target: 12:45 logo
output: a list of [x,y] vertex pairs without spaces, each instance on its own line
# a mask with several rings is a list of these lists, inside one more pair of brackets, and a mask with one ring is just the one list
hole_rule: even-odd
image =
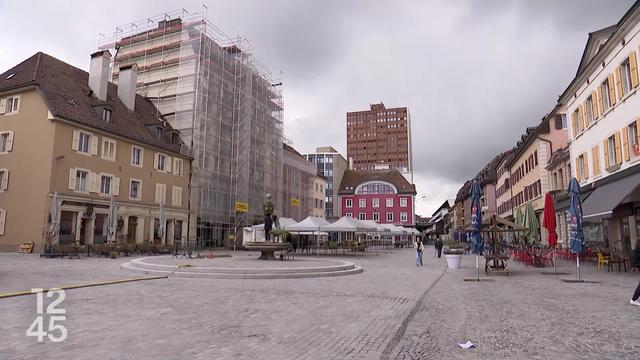
[[[46,294],[46,298],[53,298],[57,295],[48,305],[44,313],[44,296],[42,288],[34,288],[30,290],[37,295],[37,316],[26,331],[26,337],[37,337],[38,342],[43,342],[46,336],[52,342],[63,342],[67,337],[67,328],[59,322],[66,321],[66,310],[58,307],[65,298],[65,294],[64,290],[58,289],[49,289]],[[45,324],[45,316],[48,316],[48,329],[44,332]]]

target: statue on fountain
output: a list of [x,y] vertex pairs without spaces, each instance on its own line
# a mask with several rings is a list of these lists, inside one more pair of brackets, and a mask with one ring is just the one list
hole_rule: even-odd
[[264,226],[265,237],[265,241],[271,241],[271,232],[273,225],[273,215],[274,209],[273,204],[271,201],[271,194],[267,193],[265,197],[265,200],[263,204]]

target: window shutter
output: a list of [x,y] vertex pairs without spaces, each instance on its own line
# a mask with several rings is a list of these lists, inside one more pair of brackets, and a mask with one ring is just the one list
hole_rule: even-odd
[[113,178],[112,195],[118,196],[119,195],[120,179],[119,177],[115,177]]
[[637,65],[636,52],[632,51],[629,56],[629,61],[631,77],[631,84],[633,88],[637,87],[638,85],[638,72]]
[[69,177],[68,188],[71,190],[75,190],[76,184],[76,170],[75,168],[71,168],[69,171]]
[[637,137],[637,142],[636,142],[640,148],[640,118],[636,120],[636,125],[637,133],[638,139]]
[[609,159],[609,154],[608,141],[606,138],[603,142],[603,148],[605,164],[605,169],[608,169],[611,165]]
[[160,197],[160,184],[156,184],[155,195],[155,201],[156,203],[160,203],[161,202]]
[[3,179],[2,178],[2,182],[0,185],[0,189],[4,191],[6,191],[8,187],[9,170],[4,170],[5,173]]
[[6,106],[7,100],[5,97],[4,99],[0,99],[0,114],[4,114],[6,111]]
[[621,74],[621,66],[618,66],[615,71],[616,81],[616,87],[618,94],[618,98],[621,99],[623,95],[622,81]]
[[588,156],[586,152],[584,153],[583,154],[583,173],[584,179],[590,178],[589,177],[589,171],[588,160]]
[[596,175],[598,174],[597,161],[596,152],[596,148],[594,147],[591,152],[592,160],[592,164],[594,175]]
[[96,155],[98,154],[98,137],[93,135],[90,135],[91,154],[95,156]]
[[154,154],[154,169],[158,170],[158,157],[159,157],[157,152],[155,153]]
[[598,102],[597,91],[593,91],[592,94],[592,109],[593,119],[595,120],[599,117],[598,106]]
[[604,106],[602,94],[602,86],[599,86],[597,90],[597,94],[598,110],[598,115],[601,116],[604,112]]
[[2,235],[4,234],[6,219],[6,210],[0,210],[0,235]]
[[578,119],[578,132],[580,132],[580,128],[584,128],[584,123],[583,118],[584,120],[583,111],[583,104],[579,105],[578,105],[577,109],[578,111],[577,115]]
[[72,150],[77,151],[78,151],[79,147],[79,136],[80,134],[78,130],[74,130],[73,133],[72,146]]
[[172,158],[168,156],[166,158],[165,170],[167,173],[171,173],[172,171]]
[[572,125],[573,135],[574,138],[577,137],[579,127],[578,126],[578,119],[575,112],[571,114]]
[[608,75],[609,95],[610,101],[610,105],[613,106],[616,102],[615,89],[615,85],[614,74],[612,73]]
[[87,181],[88,181],[87,187],[86,190],[90,192],[99,193],[101,189],[100,188],[100,182],[101,178],[100,178],[99,174],[93,172],[89,172]]
[[173,169],[173,173],[174,175],[178,175],[180,174],[180,170],[182,166],[182,159],[175,158],[174,160]]
[[8,138],[6,146],[6,150],[8,151],[12,151],[14,138],[14,133],[13,131],[9,131]]
[[622,156],[621,145],[620,132],[616,132],[614,136],[615,150],[615,154],[616,164],[619,165],[622,163]]
[[623,149],[624,161],[629,161],[630,159],[630,155],[628,137],[628,127],[625,126],[622,130],[622,145]]
[[555,129],[562,129],[562,114],[555,114],[554,118],[555,122]]

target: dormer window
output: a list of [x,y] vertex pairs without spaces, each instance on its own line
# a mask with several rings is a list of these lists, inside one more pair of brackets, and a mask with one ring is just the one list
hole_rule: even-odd
[[157,130],[157,135],[156,133],[157,139],[162,140],[164,132],[164,129],[160,127],[158,127]]
[[178,144],[179,142],[179,135],[177,133],[173,133],[172,135],[171,142],[173,144]]
[[102,113],[102,120],[106,122],[110,122],[111,120],[112,111],[109,109],[103,108]]

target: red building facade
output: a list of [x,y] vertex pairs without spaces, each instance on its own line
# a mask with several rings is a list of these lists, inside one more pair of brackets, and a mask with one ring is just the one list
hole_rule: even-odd
[[351,216],[363,220],[373,220],[381,224],[390,224],[406,226],[415,226],[415,185],[409,183],[399,171],[386,170],[347,170],[344,174],[339,190],[339,196],[341,204],[341,216]]

